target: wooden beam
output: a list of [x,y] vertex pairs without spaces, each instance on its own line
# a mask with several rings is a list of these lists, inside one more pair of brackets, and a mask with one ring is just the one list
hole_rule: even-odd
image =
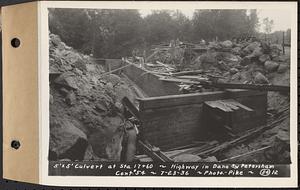
[[200,83],[200,85],[207,86],[207,87],[211,87],[227,89],[247,89],[251,90],[266,91],[277,91],[288,92],[290,91],[290,87],[289,86],[275,85],[257,84],[238,84],[224,83],[220,83],[204,84]]
[[122,100],[122,103],[125,108],[137,119],[140,120],[139,110],[135,107],[133,103],[126,97],[125,96]]
[[153,146],[147,142],[142,142],[144,141],[139,140],[138,143],[145,153],[147,155],[152,158],[153,161],[168,162],[172,162],[174,161],[164,154],[162,151],[161,152],[159,148]]
[[230,98],[232,99],[250,96],[263,95],[267,93],[263,91],[254,91],[235,89],[228,89],[230,90],[222,91],[207,92],[197,93],[186,94],[174,95],[162,96],[158,97],[138,98],[137,99],[139,102],[139,107],[140,111],[146,110],[147,109],[151,109],[165,107],[178,106],[182,105],[197,104],[204,103],[202,102],[222,99],[226,99]]
[[220,99],[225,98],[227,93],[224,91],[216,91],[214,92],[195,93],[191,94],[172,95],[157,97],[152,97],[148,98],[138,99],[139,103],[139,107],[141,111],[145,110],[146,109],[150,109],[157,108],[175,106],[193,104],[198,104],[202,103],[206,101]]
[[159,79],[159,80],[167,82],[181,83],[190,84],[200,84],[197,82],[185,79],[181,79],[171,78],[165,78],[163,77]]

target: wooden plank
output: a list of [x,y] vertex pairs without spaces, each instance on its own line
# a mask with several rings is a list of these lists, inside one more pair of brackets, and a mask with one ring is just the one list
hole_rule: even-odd
[[245,97],[250,96],[262,95],[266,95],[267,92],[255,91],[242,90],[238,89],[233,89],[235,90],[218,91],[210,92],[196,93],[188,94],[172,95],[156,97],[142,98],[138,98],[139,103],[140,107],[140,110],[156,108],[172,106],[184,105],[191,104],[197,104],[201,103],[205,101],[210,101],[219,99],[232,98],[232,99]]
[[122,103],[125,108],[137,119],[140,120],[139,110],[135,107],[133,103],[126,97],[125,96],[122,100]]
[[192,75],[203,74],[204,71],[202,70],[194,70],[192,71],[184,71],[173,73],[172,72],[172,76],[177,76],[188,75]]
[[207,155],[211,155],[216,154],[216,153],[237,145],[250,139],[254,136],[261,134],[265,131],[277,126],[279,126],[277,125],[283,121],[283,120],[288,119],[289,116],[283,115],[283,116],[279,118],[271,123],[255,129],[249,130],[246,134],[235,139],[234,140],[225,142],[211,149],[201,152],[196,155],[200,156]]
[[254,110],[236,101],[232,99],[228,99],[230,100],[226,100],[228,101],[232,104],[239,107],[244,109],[250,112],[253,112]]
[[237,98],[248,96],[262,95],[266,95],[268,93],[265,91],[256,91],[252,90],[238,89],[226,89],[227,94],[228,98],[234,99]]
[[234,108],[230,106],[230,104],[225,103],[227,102],[222,102],[222,100],[217,100],[215,101],[206,101],[205,104],[210,107],[212,108],[216,108],[221,110],[225,112],[233,112],[236,108],[239,109],[236,107]]
[[182,79],[171,78],[167,78],[161,77],[163,78],[159,78],[159,80],[167,82],[183,83],[190,84],[198,84],[198,82],[190,81],[192,80]]
[[156,97],[152,97],[148,98],[138,99],[139,103],[139,107],[141,111],[148,109],[158,108],[165,107],[183,105],[194,104],[198,104],[211,100],[221,99],[226,97],[226,92],[222,91],[216,91],[214,92],[195,93],[191,94],[173,95],[172,95]]
[[241,84],[223,83],[200,83],[198,84],[204,85],[208,87],[222,88],[225,89],[246,89],[250,90],[267,91],[277,91],[288,92],[290,91],[290,87],[289,86],[275,85],[257,84]]
[[144,150],[145,154],[146,154],[150,157],[155,161],[166,162],[172,162],[173,160],[171,159],[158,148],[153,146],[147,142],[144,142],[140,140],[138,142],[142,149]]

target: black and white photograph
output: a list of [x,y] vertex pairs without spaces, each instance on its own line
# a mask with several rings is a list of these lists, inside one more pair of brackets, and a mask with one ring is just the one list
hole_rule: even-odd
[[[208,163],[227,164],[241,164],[251,168],[253,164],[260,168],[271,165],[289,166],[291,162],[290,143],[290,94],[291,38],[291,13],[285,9],[247,9],[246,6],[240,9],[136,9],[48,8],[49,62],[49,143],[48,158],[50,176],[71,175],[145,175],[141,173],[122,173],[106,174],[93,170],[92,174],[75,168],[97,167],[99,163],[108,164],[138,164],[143,167],[158,167],[154,163],[167,163],[172,168]],[[161,172],[148,175],[198,176],[187,173],[165,173]],[[63,163],[73,163],[74,171],[64,171]],[[262,176],[276,175],[274,169],[273,173],[258,173]],[[290,176],[290,171],[283,171],[282,176]],[[199,171],[199,176],[207,176]],[[252,176],[250,172],[242,175]],[[220,175],[216,173],[210,176]]]

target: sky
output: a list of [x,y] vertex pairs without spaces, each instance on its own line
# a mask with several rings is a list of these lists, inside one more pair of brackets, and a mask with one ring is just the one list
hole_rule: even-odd
[[[290,28],[291,28],[291,16],[290,12],[286,10],[264,9],[258,9],[257,12],[258,12],[259,22],[262,23],[262,20],[267,17],[270,19],[272,19],[274,22],[274,26],[272,32],[280,30],[284,30],[284,31]],[[195,10],[180,10],[181,12],[187,16],[187,17],[192,18],[194,11]],[[140,12],[142,16],[146,16],[151,13],[151,10],[140,10]],[[263,28],[264,27],[260,26],[259,31],[263,32]]]

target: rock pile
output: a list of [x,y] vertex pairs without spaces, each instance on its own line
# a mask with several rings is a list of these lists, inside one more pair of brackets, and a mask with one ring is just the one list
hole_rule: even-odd
[[235,43],[228,40],[226,41],[217,43],[217,42],[210,43],[208,46],[208,51],[197,56],[191,64],[186,66],[187,69],[202,69],[210,73],[218,75],[223,77],[225,82],[242,83],[266,84],[270,83],[268,79],[268,74],[275,73],[284,73],[288,70],[289,66],[288,62],[289,56],[281,54],[281,47],[277,45],[273,44],[269,45],[263,42],[251,42]]
[[105,72],[101,65],[97,65],[90,57],[77,52],[63,43],[57,35],[50,34],[50,49],[49,51],[50,73],[50,141],[49,160],[67,159],[74,160],[101,160],[116,161],[120,160],[120,154],[122,149],[121,145],[126,125],[125,119],[122,114],[122,109],[121,99],[125,96],[134,101],[134,94],[126,84],[118,76],[113,74],[100,76]]

